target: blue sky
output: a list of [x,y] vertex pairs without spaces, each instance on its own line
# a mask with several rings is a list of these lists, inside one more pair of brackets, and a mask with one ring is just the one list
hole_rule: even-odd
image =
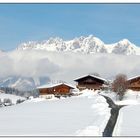
[[0,49],[5,50],[12,50],[18,46],[21,42],[27,42],[31,40],[38,40],[36,41],[46,40],[50,37],[56,37],[58,36],[64,39],[64,40],[73,39],[74,37],[85,36],[92,34],[99,38],[106,43],[113,43],[125,38],[129,39],[130,41],[139,46],[140,46],[140,4],[0,4]]

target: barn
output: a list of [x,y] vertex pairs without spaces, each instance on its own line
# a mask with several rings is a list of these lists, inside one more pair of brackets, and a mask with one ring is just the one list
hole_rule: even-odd
[[130,78],[127,80],[128,84],[128,89],[130,89],[136,91],[140,91],[140,75],[138,76],[137,76]]
[[77,87],[79,90],[90,89],[99,90],[100,89],[105,85],[107,85],[107,80],[104,79],[98,76],[92,75],[85,75],[87,76],[83,76],[74,80],[76,83],[77,81]]
[[68,84],[64,83],[59,83],[55,84],[49,84],[41,86],[37,88],[39,91],[39,93],[41,96],[50,94],[59,95],[70,95],[72,93],[72,89],[74,89],[74,87]]

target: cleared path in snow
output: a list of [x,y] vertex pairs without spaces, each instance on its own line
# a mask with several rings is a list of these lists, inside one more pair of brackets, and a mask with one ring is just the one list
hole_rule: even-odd
[[103,133],[103,136],[106,137],[111,137],[116,123],[117,121],[118,116],[120,108],[124,106],[117,105],[111,100],[112,99],[106,96],[102,95],[107,101],[107,102],[109,105],[110,108],[111,106],[111,115],[109,120],[107,124]]

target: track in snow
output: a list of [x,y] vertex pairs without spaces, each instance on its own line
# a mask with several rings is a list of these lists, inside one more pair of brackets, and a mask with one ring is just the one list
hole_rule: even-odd
[[112,108],[111,111],[111,115],[109,120],[105,128],[103,133],[103,137],[112,137],[112,135],[115,125],[117,121],[118,116],[120,108],[124,106],[120,105],[122,106],[118,105],[116,105],[110,98],[103,95],[102,96],[107,100],[107,104],[108,103],[110,108]]

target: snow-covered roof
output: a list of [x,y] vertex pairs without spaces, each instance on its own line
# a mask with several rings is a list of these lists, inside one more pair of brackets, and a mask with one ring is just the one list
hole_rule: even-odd
[[128,81],[138,78],[140,78],[140,75],[138,75],[133,77],[132,77],[128,79]]
[[57,87],[55,86],[65,85],[71,88],[75,88],[75,87],[69,84],[65,83],[58,83],[52,84],[54,83],[51,83],[47,84],[37,87],[37,89],[48,88]]
[[75,81],[79,80],[88,76],[90,76],[97,79],[107,82],[109,82],[107,80],[98,76],[97,76],[90,74],[89,75],[85,75],[81,77],[75,79],[74,81]]

